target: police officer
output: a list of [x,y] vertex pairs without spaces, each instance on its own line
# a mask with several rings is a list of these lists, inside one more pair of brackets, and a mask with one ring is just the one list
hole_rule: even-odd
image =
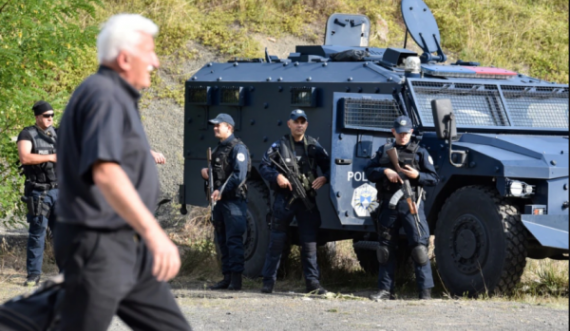
[[28,208],[27,219],[29,226],[29,233],[27,245],[27,277],[24,286],[33,286],[39,284],[42,266],[46,232],[48,226],[53,232],[55,220],[55,205],[58,198],[58,192],[55,165],[57,161],[56,152],[57,131],[53,126],[54,111],[50,104],[44,101],[37,101],[32,108],[35,115],[36,125],[24,128],[18,137],[17,142],[19,157],[26,178],[25,183],[25,192],[22,200],[26,202]]
[[[403,180],[408,179],[415,193],[414,201],[419,201],[423,191],[422,187],[436,185],[439,179],[433,165],[433,160],[425,149],[419,146],[417,141],[411,141],[413,130],[411,119],[405,116],[400,116],[395,121],[392,131],[395,138],[395,142],[380,147],[377,153],[367,165],[365,171],[369,180],[376,183],[378,191],[378,200],[382,202],[379,212],[378,227],[380,246],[378,250],[378,256],[380,264],[379,277],[379,292],[370,298],[374,300],[394,299],[394,274],[396,266],[395,252],[399,234],[400,227],[403,226],[408,240],[408,244],[412,250],[412,258],[414,262],[417,284],[420,294],[420,299],[427,300],[431,299],[431,290],[434,286],[431,265],[428,257],[429,235],[429,229],[422,204],[418,207],[419,225],[411,213],[409,206],[405,199],[400,200],[393,210],[388,205],[393,195],[401,189]],[[386,151],[393,147],[398,151],[401,173],[396,172],[396,168],[390,160]]]
[[[251,161],[247,147],[242,141],[233,135],[235,123],[230,115],[222,113],[208,122],[214,125],[214,135],[221,141],[212,153],[212,161],[214,189],[211,199],[216,202],[212,217],[215,229],[215,234],[221,253],[223,279],[209,288],[213,290],[227,289],[232,290],[242,290],[242,274],[244,270],[244,257],[243,236],[246,230],[247,223],[246,219],[247,211],[247,190],[246,181],[251,168]],[[204,168],[201,175],[205,180],[209,180],[208,168]]]
[[[305,134],[308,126],[307,116],[303,110],[298,109],[292,112],[288,124],[291,134],[284,136],[272,145],[263,157],[260,167],[261,176],[270,183],[275,195],[271,228],[270,242],[263,271],[263,293],[272,293],[283,249],[287,240],[287,234],[289,226],[294,217],[297,219],[299,235],[302,250],[301,255],[303,270],[305,276],[307,292],[325,294],[326,290],[321,286],[319,280],[320,274],[317,262],[317,235],[321,222],[321,217],[315,202],[316,192],[328,182],[330,177],[330,158],[324,148],[320,146],[317,140]],[[299,199],[292,200],[292,185],[289,178],[284,175],[277,165],[285,166],[302,179],[310,203],[315,205],[313,209],[309,209],[304,202]],[[318,178],[317,171],[317,165],[321,170],[322,176]]]

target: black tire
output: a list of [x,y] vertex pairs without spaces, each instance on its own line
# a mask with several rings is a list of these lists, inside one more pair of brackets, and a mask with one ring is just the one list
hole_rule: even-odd
[[474,296],[482,293],[510,295],[519,282],[526,264],[527,250],[526,231],[520,220],[520,214],[518,208],[507,200],[499,196],[495,188],[480,186],[470,186],[459,189],[448,198],[439,215],[435,233],[435,253],[439,273],[448,291],[455,296],[467,295]]
[[270,194],[268,189],[262,181],[248,181],[248,213],[247,218],[248,224],[246,233],[244,237],[245,268],[244,275],[251,278],[256,278],[260,276],[264,265],[270,238],[270,231],[266,216],[270,213]]

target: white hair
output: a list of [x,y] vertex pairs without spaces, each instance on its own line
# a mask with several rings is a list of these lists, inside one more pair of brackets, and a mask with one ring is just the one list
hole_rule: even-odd
[[103,26],[97,38],[97,45],[98,59],[99,63],[110,62],[115,60],[122,50],[133,51],[140,41],[141,33],[148,34],[154,37],[158,32],[158,26],[149,19],[137,14],[119,14],[111,17]]

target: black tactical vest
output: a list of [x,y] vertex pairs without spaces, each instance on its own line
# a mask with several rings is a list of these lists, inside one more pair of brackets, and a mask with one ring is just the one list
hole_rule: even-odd
[[[295,153],[295,148],[293,141],[289,135],[286,135],[281,138],[280,147],[280,152],[288,168],[294,171],[298,169],[301,175],[302,174],[308,177],[311,183],[317,178],[317,173],[316,152],[318,143],[317,140],[309,136],[305,136],[304,142],[305,154],[298,162]],[[296,165],[293,163],[296,162]]]
[[[52,154],[56,154],[56,147],[57,135],[56,130],[52,127],[50,127],[44,131],[35,126],[31,126],[24,129],[32,136],[32,154],[47,155]],[[32,184],[53,184],[57,183],[55,163],[50,162],[47,162],[35,165],[23,165],[24,174],[26,177],[26,182]]]
[[[249,178],[252,167],[252,163],[249,151],[244,143],[239,138],[234,138],[229,144],[219,145],[215,149],[212,154],[212,162],[214,182],[214,186],[216,189],[220,189],[231,175],[233,170],[233,166],[229,161],[230,155],[235,146],[239,144],[244,145],[248,153],[248,169],[246,178]],[[247,187],[246,182],[243,182],[235,192],[222,192],[223,196],[228,197],[239,197],[243,198],[247,197]]]
[[[394,143],[389,143],[384,146],[383,153],[380,158],[380,167],[389,168],[395,171],[397,170],[390,160],[389,156],[385,151],[391,147],[397,148],[398,152],[399,165],[403,168],[407,165],[409,165],[416,170],[420,171],[420,166],[416,156],[420,146],[415,142],[411,142],[405,147],[396,147]],[[382,181],[375,184],[380,196],[386,197],[390,196],[401,188],[401,184],[391,182],[386,178]],[[413,188],[417,188],[418,184],[418,179],[410,179],[410,183]]]

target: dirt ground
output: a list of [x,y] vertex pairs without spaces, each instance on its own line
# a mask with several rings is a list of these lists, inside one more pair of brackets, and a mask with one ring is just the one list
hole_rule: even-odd
[[[178,279],[173,282],[173,292],[184,314],[195,330],[391,330],[530,330],[569,330],[569,314],[568,305],[560,301],[549,304],[533,304],[495,300],[465,300],[438,299],[428,302],[422,302],[409,298],[386,302],[373,302],[367,298],[371,291],[341,294],[332,294],[326,297],[309,296],[301,293],[287,292],[281,285],[273,295],[264,295],[258,292],[258,284],[249,281],[247,290],[236,292],[223,291],[219,292],[205,290],[205,283]],[[24,279],[24,274],[11,270],[2,270],[0,277],[0,302],[32,290],[20,286]],[[116,317],[111,324],[110,331],[118,331],[131,330]]]

